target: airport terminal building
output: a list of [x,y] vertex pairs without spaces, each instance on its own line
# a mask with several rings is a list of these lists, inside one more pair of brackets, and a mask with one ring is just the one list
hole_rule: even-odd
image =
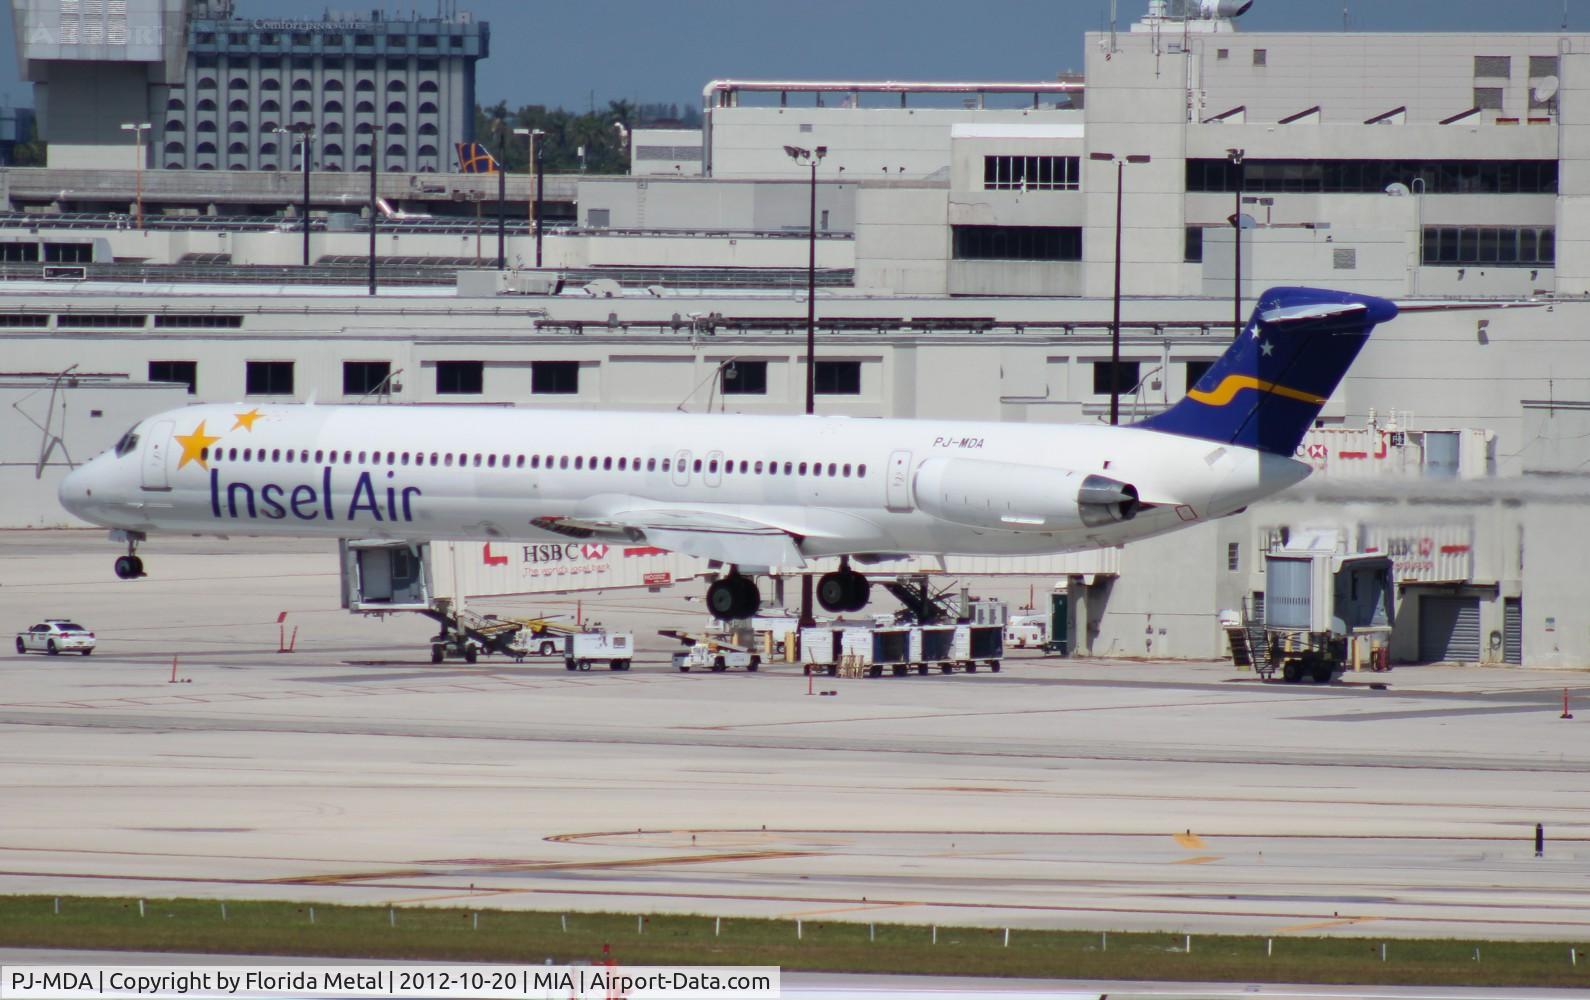
[[[506,272],[495,272],[495,230],[439,218],[476,180],[446,173],[390,191],[412,215],[439,206],[432,220],[378,218],[378,255],[417,267],[435,283],[369,298],[360,284],[301,290],[273,284],[161,288],[158,296],[106,281],[0,286],[0,333],[22,408],[44,406],[76,459],[125,431],[135,386],[157,386],[162,400],[463,403],[775,413],[798,409],[805,357],[807,225],[816,229],[819,412],[851,415],[1096,423],[1107,414],[1117,211],[1121,220],[1123,415],[1134,420],[1175,403],[1231,341],[1233,316],[1270,285],[1312,284],[1392,297],[1407,308],[1378,331],[1297,456],[1317,470],[1303,488],[1240,515],[1082,563],[1040,569],[1072,594],[1078,649],[1104,656],[1221,656],[1219,612],[1264,600],[1264,553],[1307,531],[1346,550],[1391,552],[1398,567],[1397,659],[1590,666],[1590,632],[1580,615],[1584,468],[1590,467],[1590,151],[1590,36],[1567,34],[1275,34],[1153,16],[1121,31],[1089,34],[1084,79],[1028,83],[716,82],[707,87],[701,137],[634,135],[635,148],[666,149],[673,170],[547,180],[573,224],[534,238],[523,221],[535,194],[525,178],[511,178]],[[0,229],[11,279],[78,244],[83,280],[218,253],[236,270],[295,262],[300,234],[183,227],[51,226]],[[133,172],[105,171],[93,196],[50,187],[44,172],[8,171],[4,196],[36,217],[131,203]],[[59,522],[48,491],[64,460],[16,434],[3,473],[27,501],[9,520],[29,525]],[[143,206],[225,218],[230,189],[189,172]],[[314,230],[310,238],[325,281],[367,252],[367,233]],[[40,377],[73,366],[74,391],[115,394],[116,405],[64,405],[65,381]],[[258,184],[250,204],[292,204],[294,187]],[[811,169],[782,148],[823,149],[810,217]]]

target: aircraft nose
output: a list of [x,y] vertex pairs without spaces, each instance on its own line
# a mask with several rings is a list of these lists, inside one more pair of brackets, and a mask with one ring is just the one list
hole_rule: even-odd
[[58,499],[62,506],[70,513],[85,520],[90,520],[89,512],[94,504],[92,462],[67,473],[58,487]]

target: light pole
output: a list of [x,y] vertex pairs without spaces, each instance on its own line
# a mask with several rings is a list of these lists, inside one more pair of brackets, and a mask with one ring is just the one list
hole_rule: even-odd
[[301,167],[303,178],[303,194],[301,211],[303,234],[302,263],[307,268],[310,262],[310,141],[315,133],[314,127],[306,122],[294,128],[278,127],[272,131],[283,137],[291,133],[300,146]]
[[814,414],[815,386],[815,275],[817,167],[828,151],[826,146],[818,146],[813,150],[787,145],[783,151],[798,163],[808,163],[811,169],[810,184],[809,248],[807,295],[808,302],[805,413]]
[[[807,343],[805,411],[809,416],[815,412],[815,263],[816,237],[816,199],[817,167],[828,151],[826,146],[818,146],[811,150],[785,144],[784,151],[797,163],[808,163],[811,169],[810,182],[809,249],[807,293]],[[800,623],[804,626],[814,622],[812,613],[813,591],[812,577],[809,572],[802,575]]]
[[384,131],[372,130],[370,150],[369,229],[368,289],[370,296],[377,296],[377,264],[378,190],[378,176],[380,149],[379,138],[384,135]]
[[1245,170],[1243,166],[1245,150],[1238,148],[1227,148],[1228,160],[1235,169],[1235,208],[1232,218],[1234,247],[1233,332],[1234,339],[1241,335],[1243,327],[1241,285],[1242,287],[1241,270],[1242,195]]
[[542,129],[514,128],[515,134],[527,136],[530,166],[533,170],[535,187],[534,196],[530,206],[531,213],[530,222],[535,241],[535,266],[539,269],[542,265],[542,234],[541,230],[543,174],[541,141],[546,134]]
[[1121,157],[1105,152],[1094,152],[1089,155],[1091,160],[1115,163],[1117,167],[1114,248],[1114,284],[1111,335],[1110,396],[1110,425],[1119,424],[1119,399],[1120,329],[1122,270],[1122,234],[1124,166],[1128,163],[1137,164],[1150,162],[1151,157],[1145,154],[1133,154]]
[[120,129],[134,133],[136,149],[135,170],[135,228],[143,229],[143,220],[141,182],[141,174],[145,157],[144,150],[144,132],[151,128],[150,123],[121,123]]

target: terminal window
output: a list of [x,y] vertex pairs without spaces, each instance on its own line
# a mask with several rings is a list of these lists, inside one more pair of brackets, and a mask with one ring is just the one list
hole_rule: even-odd
[[720,390],[723,395],[765,395],[767,391],[767,361],[736,360],[724,365],[721,370]]
[[187,385],[187,395],[194,395],[196,391],[197,363],[193,361],[171,361],[149,361],[148,366],[148,378],[149,382],[180,383]]
[[1020,260],[1073,261],[1082,260],[1081,227],[962,226],[954,226],[953,231],[954,258],[962,260]]
[[827,361],[817,360],[813,373],[814,393],[825,395],[859,395],[861,391],[861,361]]
[[1185,377],[1184,392],[1189,391],[1197,385],[1204,375],[1212,366],[1214,362],[1210,360],[1192,360],[1185,362]]
[[1556,160],[1368,160],[1348,159],[1248,160],[1236,166],[1224,158],[1191,159],[1186,160],[1186,188],[1187,192],[1232,193],[1240,188],[1247,193],[1383,193],[1392,183],[1401,183],[1415,194],[1515,193],[1522,194],[1556,194],[1558,185],[1558,164]]
[[574,361],[549,361],[532,364],[532,383],[531,390],[533,394],[577,394],[579,390],[579,363]]
[[245,378],[245,394],[250,395],[292,395],[294,391],[294,361],[250,361],[246,363]]
[[1554,227],[1481,227],[1427,226],[1423,228],[1421,263],[1427,266],[1491,265],[1505,267],[1530,267],[1553,266],[1555,260]]
[[1121,361],[1117,366],[1108,361],[1093,362],[1093,392],[1097,395],[1111,395],[1111,373],[1112,367],[1118,371],[1114,383],[1116,395],[1133,393],[1140,380],[1139,374],[1140,362],[1134,361]]
[[483,361],[438,361],[435,366],[436,374],[436,394],[461,394],[478,395],[484,392]]
[[343,366],[343,394],[349,396],[362,396],[378,391],[391,375],[391,364],[387,361],[344,361]]
[[1077,190],[1079,186],[1079,156],[1036,156],[990,155],[984,157],[984,190]]

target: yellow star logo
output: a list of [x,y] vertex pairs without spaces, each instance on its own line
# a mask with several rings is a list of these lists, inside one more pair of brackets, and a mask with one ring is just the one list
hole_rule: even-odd
[[174,439],[182,445],[182,452],[178,466],[179,470],[190,461],[194,461],[203,468],[208,469],[207,462],[204,453],[209,446],[221,438],[217,436],[210,436],[205,433],[205,422],[201,421],[195,430],[189,435],[175,435]]
[[255,408],[247,412],[235,414],[236,422],[231,429],[234,430],[241,428],[251,432],[254,423],[263,415]]

